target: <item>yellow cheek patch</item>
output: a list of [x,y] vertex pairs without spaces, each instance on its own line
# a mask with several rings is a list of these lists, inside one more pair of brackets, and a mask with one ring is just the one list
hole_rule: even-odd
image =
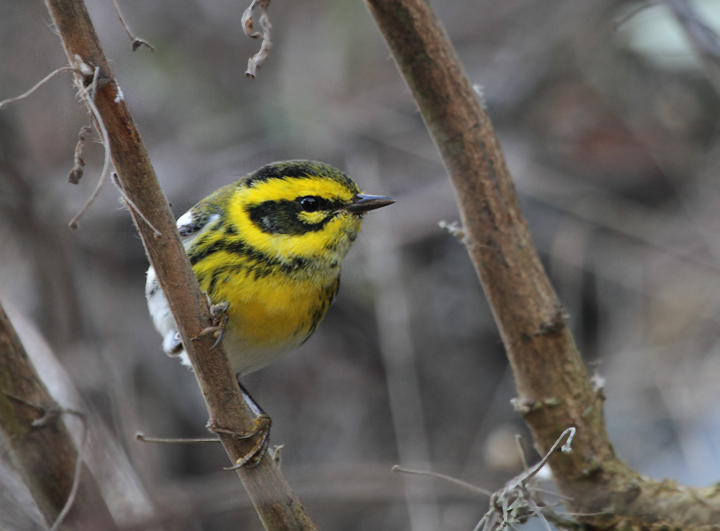
[[346,214],[337,217],[325,225],[322,230],[298,235],[275,235],[262,232],[250,221],[247,228],[243,227],[244,240],[253,247],[269,255],[280,259],[293,257],[310,258],[325,258],[327,252],[335,252],[340,241],[347,240],[349,236],[355,237],[360,228],[361,222],[359,218]]
[[302,221],[306,223],[314,225],[320,223],[326,219],[328,215],[333,215],[323,211],[309,212],[302,211],[298,214],[298,218]]
[[[226,206],[231,223],[236,226],[244,241],[249,246],[280,260],[292,258],[329,258],[335,261],[335,256],[326,256],[328,252],[332,253],[339,252],[343,255],[337,257],[338,262],[343,258],[352,240],[360,229],[360,218],[343,211],[332,213],[325,211],[310,212],[298,211],[296,219],[309,225],[319,225],[331,215],[330,220],[317,230],[310,230],[301,234],[284,234],[265,231],[250,219],[249,212],[255,206],[269,202],[293,202],[302,197],[311,196],[321,198],[333,203],[350,203],[359,190],[346,187],[333,179],[314,176],[310,178],[287,178],[256,182],[252,186],[237,191]],[[347,241],[347,245],[340,244]]]

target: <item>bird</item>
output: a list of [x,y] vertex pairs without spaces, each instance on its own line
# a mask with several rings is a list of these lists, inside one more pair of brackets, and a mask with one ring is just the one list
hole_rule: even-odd
[[[317,328],[339,290],[342,263],[359,232],[364,215],[368,212],[395,203],[391,197],[364,194],[348,175],[328,164],[306,160],[291,160],[268,164],[205,197],[177,220],[177,227],[194,273],[202,291],[206,293],[213,312],[223,315],[220,336],[246,401],[256,416],[256,429],[246,436],[258,435],[260,441],[239,466],[258,463],[267,448],[270,419],[239,382],[241,377],[273,363],[308,340]],[[163,349],[168,355],[180,357],[184,364],[191,366],[164,294],[158,282],[154,268],[150,265],[146,279],[146,297],[153,324],[163,338]]]

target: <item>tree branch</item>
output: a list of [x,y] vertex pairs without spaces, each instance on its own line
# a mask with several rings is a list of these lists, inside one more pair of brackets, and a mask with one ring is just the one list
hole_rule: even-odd
[[[96,85],[90,96],[98,113],[92,113],[95,121],[101,121],[108,134],[110,153],[123,190],[134,206],[159,232],[159,236],[130,208],[130,213],[136,225],[176,322],[208,409],[209,423],[235,433],[247,433],[253,426],[253,418],[243,400],[223,348],[211,349],[215,339],[209,335],[201,336],[200,332],[212,324],[206,299],[201,292],[181,243],[169,205],[157,181],[147,153],[124,100],[119,86],[101,48],[96,34],[82,0],[46,0],[71,65],[75,70],[76,83],[84,92],[92,82],[95,69],[99,69]],[[267,456],[254,468],[241,468],[237,472],[244,484],[266,529],[315,529],[297,498],[289,488],[275,463]],[[233,463],[245,456],[253,446],[253,440],[243,440],[222,431],[219,435]]]
[[691,489],[666,481],[656,483],[637,474],[618,459],[605,431],[602,389],[594,390],[566,322],[567,318],[533,247],[507,166],[487,114],[481,109],[456,55],[427,0],[365,0],[382,34],[440,152],[455,189],[466,236],[465,243],[494,314],[509,358],[519,395],[514,405],[530,426],[538,451],[544,455],[566,427],[578,428],[571,454],[554,454],[549,462],[561,493],[574,498],[570,504],[577,513],[609,513],[605,516],[591,516],[580,518],[592,529],[611,529],[626,524],[634,529],[655,529],[662,524],[692,530],[720,521],[720,492],[716,489]]
[[[78,465],[78,452],[62,419],[60,410],[37,375],[22,344],[4,310],[0,306],[0,434],[15,466],[23,478],[48,526],[53,526],[64,509],[66,514],[58,529],[68,529],[93,531],[99,529],[118,529],[100,493],[97,483],[85,464]],[[74,497],[70,501],[70,495],[74,485],[76,490]],[[79,465],[79,478],[75,472]]]

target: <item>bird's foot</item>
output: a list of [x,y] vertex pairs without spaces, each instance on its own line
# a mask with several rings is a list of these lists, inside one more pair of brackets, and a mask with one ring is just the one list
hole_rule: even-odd
[[211,334],[217,339],[211,348],[217,347],[223,339],[225,333],[225,329],[229,318],[228,312],[229,304],[228,302],[223,302],[216,304],[210,304],[210,313],[213,320],[213,326],[203,329],[197,337],[204,337]]
[[236,470],[243,467],[252,468],[258,465],[268,450],[270,430],[272,422],[270,418],[267,414],[263,413],[254,419],[254,426],[249,432],[241,433],[214,425],[208,425],[208,429],[217,434],[222,434],[229,435],[237,439],[243,440],[258,437],[252,449],[244,456],[238,459],[232,467],[225,468],[225,470]]

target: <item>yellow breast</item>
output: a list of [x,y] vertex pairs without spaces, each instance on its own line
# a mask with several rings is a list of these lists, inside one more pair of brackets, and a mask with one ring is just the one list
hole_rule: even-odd
[[[246,374],[267,365],[303,343],[313,332],[322,319],[339,288],[340,266],[312,272],[299,271],[294,274],[278,270],[254,270],[246,266],[238,269],[229,268],[220,275],[201,274],[205,267],[217,269],[205,260],[194,268],[197,276],[201,279],[201,288],[209,294],[213,304],[224,302],[229,303],[224,343],[235,374]],[[220,254],[212,257],[226,264],[233,258]]]

